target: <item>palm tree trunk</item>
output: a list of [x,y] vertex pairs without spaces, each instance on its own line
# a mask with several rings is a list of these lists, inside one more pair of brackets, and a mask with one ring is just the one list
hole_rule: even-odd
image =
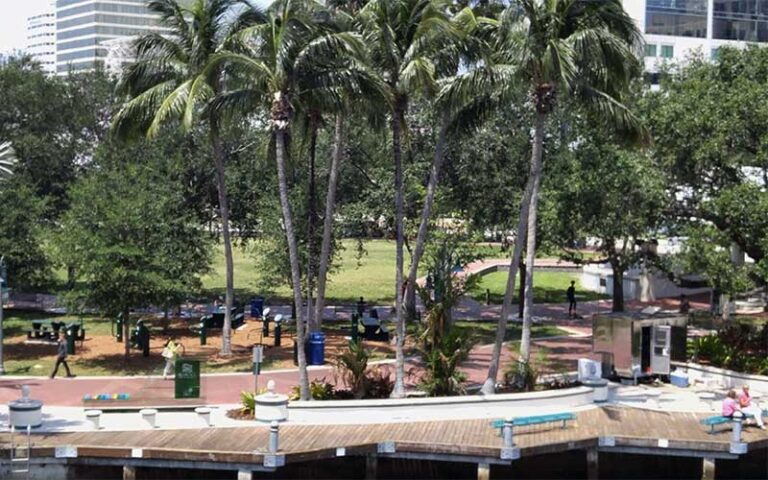
[[316,260],[315,244],[316,208],[316,151],[319,123],[314,117],[311,121],[311,128],[308,188],[307,211],[308,218],[307,221],[307,262],[306,283],[307,293],[306,297],[307,303],[307,323],[310,331],[318,331],[320,318],[315,318],[313,306],[314,278],[314,264]]
[[618,261],[611,262],[612,272],[612,285],[613,289],[612,298],[612,312],[624,312],[623,270]]
[[500,363],[501,352],[507,328],[508,320],[512,307],[512,302],[515,291],[515,283],[520,265],[523,242],[526,237],[527,225],[531,195],[533,188],[533,175],[529,175],[521,202],[519,218],[516,233],[514,250],[510,260],[509,273],[500,317],[498,323],[493,350],[487,377],[481,389],[481,393],[487,395],[494,394]]
[[535,268],[536,238],[537,207],[542,171],[543,145],[546,117],[546,113],[540,112],[536,113],[534,138],[532,155],[531,176],[533,183],[527,221],[526,268],[523,324],[520,348],[520,361],[528,363],[530,359],[530,351],[532,316],[534,287],[533,280],[533,275]]
[[321,248],[317,282],[317,294],[315,306],[315,318],[322,323],[322,314],[325,304],[325,292],[328,268],[330,260],[331,250],[331,241],[333,237],[333,218],[335,211],[335,202],[338,178],[342,158],[344,134],[344,122],[342,114],[337,114],[335,122],[334,151],[333,151],[331,167],[329,174],[328,189],[326,199],[326,207]]
[[224,164],[225,158],[224,146],[219,132],[218,121],[213,117],[210,122],[211,134],[211,140],[213,147],[213,154],[215,166],[222,233],[225,257],[225,283],[226,287],[225,298],[225,314],[222,332],[222,344],[221,355],[231,355],[231,335],[232,331],[231,312],[234,300],[233,261],[233,255],[229,224],[229,212],[228,199],[225,176],[225,168]]
[[288,194],[288,190],[285,169],[285,132],[282,128],[275,131],[276,149],[276,158],[279,186],[279,192],[289,254],[294,301],[296,306],[297,347],[299,370],[300,396],[302,400],[309,400],[309,389],[306,359],[304,348],[304,340],[305,336],[301,305],[302,301],[300,270],[298,251],[291,210]]
[[124,361],[126,364],[129,362],[130,350],[130,310],[126,307],[123,311],[123,326],[124,354]]
[[396,363],[395,382],[391,398],[401,398],[405,396],[405,388],[404,384],[405,370],[404,348],[405,330],[405,324],[403,312],[403,268],[404,258],[403,254],[404,234],[403,222],[404,210],[404,197],[401,143],[401,127],[404,122],[404,100],[401,96],[395,100],[395,107],[392,119],[393,152],[395,171],[395,215],[396,237],[396,300],[395,304],[397,325],[396,330]]
[[440,172],[444,159],[444,150],[449,122],[449,118],[448,114],[444,114],[442,118],[437,140],[435,152],[428,182],[426,195],[421,217],[420,224],[412,256],[407,285],[406,295],[408,310],[415,312],[415,296],[417,275],[419,263],[424,252],[430,219],[436,191],[438,185]]

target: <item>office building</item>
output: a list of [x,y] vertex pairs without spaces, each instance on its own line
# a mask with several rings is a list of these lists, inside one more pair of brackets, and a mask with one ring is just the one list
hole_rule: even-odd
[[725,45],[742,47],[750,43],[768,43],[768,0],[623,0],[624,8],[637,22],[645,37],[645,60],[647,72],[657,71],[660,65],[668,61],[681,61],[693,54],[697,53],[709,58],[716,58],[718,49]]
[[70,71],[81,71],[93,69],[97,63],[103,65],[109,53],[109,47],[104,42],[133,37],[152,31],[162,31],[157,22],[157,16],[150,12],[146,6],[146,0],[57,0],[56,7],[56,70],[58,74],[65,74]]
[[45,72],[51,74],[55,72],[56,68],[56,53],[55,40],[56,36],[55,5],[54,1],[51,1],[45,10],[27,19],[26,30],[27,34],[25,51],[33,60],[37,61]]

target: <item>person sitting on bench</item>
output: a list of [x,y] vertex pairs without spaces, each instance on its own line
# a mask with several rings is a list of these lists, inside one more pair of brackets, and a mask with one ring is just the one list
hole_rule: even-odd
[[742,412],[745,414],[753,416],[758,427],[764,430],[766,429],[762,417],[762,411],[759,405],[753,401],[749,391],[749,385],[745,384],[742,388],[742,392],[738,395],[739,406]]
[[743,418],[744,415],[739,404],[737,400],[736,392],[732,389],[728,391],[728,392],[723,402],[722,407],[722,416],[733,419],[734,418]]

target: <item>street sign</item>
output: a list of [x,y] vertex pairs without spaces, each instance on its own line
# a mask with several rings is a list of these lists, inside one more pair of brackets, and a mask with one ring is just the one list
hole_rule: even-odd
[[253,347],[253,375],[259,375],[260,373],[261,365],[263,361],[263,346],[258,345]]
[[200,398],[200,360],[177,359],[175,365],[175,399],[190,398]]

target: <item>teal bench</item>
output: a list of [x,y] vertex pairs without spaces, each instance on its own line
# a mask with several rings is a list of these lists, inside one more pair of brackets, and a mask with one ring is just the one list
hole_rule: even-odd
[[[700,422],[703,425],[711,427],[709,433],[711,434],[715,433],[715,427],[719,425],[726,424],[730,423],[733,419],[733,418],[722,416],[713,416],[702,419]],[[748,419],[754,417],[750,414],[744,414],[744,419]],[[768,416],[768,410],[763,410],[762,413],[763,416]]]
[[[550,423],[562,422],[562,428],[565,428],[568,421],[576,420],[576,415],[573,413],[556,413],[543,415],[513,418],[511,421],[513,427],[518,427],[527,426]],[[495,420],[490,423],[493,428],[499,429],[499,435],[502,435],[505,420]]]

